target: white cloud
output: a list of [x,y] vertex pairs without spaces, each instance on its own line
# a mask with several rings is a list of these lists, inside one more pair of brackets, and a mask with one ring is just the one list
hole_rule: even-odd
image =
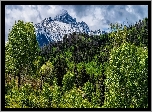
[[11,29],[15,22],[15,21],[22,20],[26,22],[33,22],[35,24],[41,22],[42,19],[43,21],[43,19],[51,16],[55,16],[56,12],[59,12],[55,10],[55,6],[47,6],[49,7],[43,6],[38,6],[28,5],[30,6],[26,5],[22,5],[21,4],[20,9],[15,6],[13,8],[9,6],[4,7],[6,8],[5,19],[5,37],[6,41],[8,37],[8,33],[9,29]]
[[101,30],[106,29],[110,26],[108,26],[109,23],[122,22],[126,20],[127,17],[129,23],[134,23],[140,19],[144,19],[143,18],[148,16],[148,6],[143,6],[145,5],[139,6],[135,5],[137,6],[126,5],[122,6],[117,5],[117,6],[110,5],[110,6],[106,5],[100,6],[101,5],[92,6],[94,5],[88,6],[75,6],[69,5],[71,6],[65,5],[59,5],[61,6],[55,5],[14,5],[12,6],[8,5],[10,6],[5,6],[6,11],[5,14],[5,39],[7,40],[9,29],[11,29],[15,22],[15,21],[22,20],[26,22],[33,22],[34,24],[39,23],[44,19],[49,17],[54,18],[57,14],[61,13],[62,8],[63,9],[67,10],[70,15],[74,18],[76,18],[77,22],[81,22],[82,21],[86,22],[91,30],[96,30],[100,29]]
[[134,13],[134,10],[131,5],[129,5],[126,7],[126,11],[128,11],[130,13]]

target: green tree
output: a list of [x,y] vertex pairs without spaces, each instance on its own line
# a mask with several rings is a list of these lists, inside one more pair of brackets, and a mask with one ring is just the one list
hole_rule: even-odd
[[82,87],[84,84],[85,83],[89,80],[90,76],[89,78],[89,74],[87,74],[86,70],[85,65],[82,61],[81,63],[79,63],[75,66],[74,70],[75,68],[74,73],[75,71],[75,81],[76,87],[80,87],[78,86]]
[[112,32],[110,34],[109,32],[109,37],[111,42],[113,46],[118,46],[118,47],[122,44],[120,43],[124,43],[126,41],[126,37],[128,34],[127,27],[124,25],[123,31],[122,28],[123,27],[122,24],[117,24],[119,23],[113,24],[112,23],[110,24]]
[[71,89],[72,89],[73,85],[74,87],[74,82],[75,78],[74,80],[74,75],[68,71],[67,74],[65,74],[62,81],[63,85],[63,91],[67,91]]
[[47,62],[44,64],[43,65],[40,70],[41,82],[41,88],[42,90],[43,82],[44,77],[45,78],[49,78],[51,80],[49,80],[51,85],[52,83],[53,85],[53,77],[54,79],[52,72],[54,68],[51,62],[47,61],[49,62]]
[[8,81],[7,79],[12,73],[13,75],[14,67],[13,58],[10,56],[8,51],[9,47],[9,43],[7,42],[5,45],[5,77],[6,79],[4,80]]
[[100,106],[95,105],[92,105],[88,100],[83,97],[83,93],[85,93],[74,86],[72,89],[67,92],[65,92],[65,93],[62,97],[59,103],[60,108],[94,108],[92,107],[96,108]]
[[14,72],[16,73],[14,74],[18,76],[18,87],[20,86],[21,82],[21,74],[22,72],[25,76],[25,71],[28,72],[26,71],[33,73],[34,69],[35,69],[33,63],[33,62],[36,58],[38,53],[38,44],[36,39],[35,30],[33,24],[28,22],[29,23],[24,23],[24,22],[19,20],[17,24],[15,21],[15,24],[10,32],[8,36],[9,46],[8,51],[11,58],[13,58],[13,63],[15,68]]
[[85,83],[82,90],[84,91],[86,98],[87,96],[88,101],[91,101],[92,93],[94,92],[94,88],[93,84],[88,81],[88,82]]
[[68,68],[65,58],[64,59],[63,55],[59,56],[57,56],[57,59],[56,57],[54,64],[54,68],[53,72],[56,78],[57,78],[57,82],[58,86],[62,86],[60,87],[64,86],[62,84],[63,77],[67,72],[67,68]]
[[104,106],[107,108],[147,108],[148,106],[148,50],[147,48],[139,47],[130,44],[126,42],[127,43],[122,44],[119,48],[114,47],[112,51],[111,52],[109,62],[109,66],[107,66],[105,74],[106,74],[106,79],[105,81],[106,89]]

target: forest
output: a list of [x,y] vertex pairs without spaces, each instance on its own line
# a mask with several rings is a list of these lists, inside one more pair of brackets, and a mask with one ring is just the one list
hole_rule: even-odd
[[40,48],[36,39],[35,30],[33,24],[29,22],[26,23],[20,20],[14,24],[8,35],[8,41],[5,45],[5,108],[148,108],[148,18],[144,18],[143,20],[140,20],[134,24],[128,26],[116,23],[110,25],[111,32],[99,35],[100,36],[90,36],[84,33],[74,33],[64,36],[62,41],[47,44]]

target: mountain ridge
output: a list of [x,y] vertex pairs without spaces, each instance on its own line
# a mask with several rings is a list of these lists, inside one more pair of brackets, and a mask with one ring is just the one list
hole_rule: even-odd
[[45,44],[48,44],[50,42],[54,42],[61,41],[63,40],[63,36],[66,34],[70,34],[74,32],[79,33],[85,33],[89,35],[97,35],[101,34],[101,32],[100,30],[94,31],[90,30],[88,25],[83,21],[82,22],[78,22],[77,23],[76,18],[72,18],[66,10],[62,10],[61,14],[56,15],[54,18],[48,17],[50,18],[46,18],[39,23],[35,24],[34,26],[36,30],[36,37],[40,47],[41,47]]

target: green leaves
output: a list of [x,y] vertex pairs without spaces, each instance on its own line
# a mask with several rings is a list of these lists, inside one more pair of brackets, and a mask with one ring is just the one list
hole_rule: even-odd
[[75,82],[74,75],[72,73],[68,72],[66,73],[68,74],[65,74],[62,81],[63,85],[63,90],[66,91],[72,89],[72,88],[74,85],[74,80]]
[[51,62],[47,61],[49,62],[47,62],[44,64],[43,65],[40,70],[40,74],[43,76],[48,76],[46,75],[50,76],[51,75],[53,70],[53,66]]
[[16,60],[10,63],[13,63],[15,68],[16,68],[16,72],[20,70],[24,71],[23,70],[22,68],[30,69],[28,70],[30,71],[34,68],[29,68],[32,67],[33,67],[32,62],[36,59],[38,48],[38,44],[36,38],[34,26],[30,23],[24,23],[24,22],[19,20],[17,24],[16,22],[15,24],[12,28],[12,29],[9,34],[8,41],[9,41],[8,44],[7,52],[9,52],[9,54],[8,54],[11,58],[11,59],[7,57],[9,60]]
[[87,100],[91,101],[92,94],[94,91],[94,87],[92,83],[88,82],[86,82],[83,87],[83,92],[84,90],[85,96],[89,99]]
[[74,88],[64,94],[62,97],[60,104],[59,102],[60,108],[92,108],[93,106],[87,99],[83,99],[82,95],[83,93],[75,87],[72,87]]
[[126,26],[125,25],[122,31],[122,25],[121,25],[117,23],[116,24],[112,24],[110,25],[111,27],[112,32],[110,33],[109,34],[110,39],[113,45],[116,46],[120,46],[122,42],[123,44],[126,40],[127,34],[128,36],[128,31]]
[[[51,62],[47,61],[45,64],[44,63],[40,69],[39,74],[39,78],[41,76],[42,79],[40,80],[42,81],[46,81],[50,83],[52,86],[54,78],[53,71],[54,67]],[[43,79],[44,79],[45,80],[43,80]],[[42,82],[42,83],[43,83],[44,82]]]
[[98,79],[98,77],[102,76],[102,64],[98,65],[100,64],[96,64],[98,63],[96,62],[94,60],[86,64],[85,65],[87,74],[90,74],[90,77],[94,74],[95,77],[93,78]]
[[[146,60],[148,57],[148,52],[146,49],[139,47],[139,48],[135,46],[128,43],[124,43],[118,48],[113,48],[112,52],[111,52],[109,61],[109,65],[106,70],[106,78],[107,78],[105,82],[106,86],[106,99],[105,104],[107,107],[114,108],[122,107],[127,108],[132,108],[132,105],[133,104],[134,105],[133,107],[136,108],[141,108],[146,106],[148,102],[148,100],[144,105],[142,98],[147,99],[148,89],[148,72],[146,66]],[[136,101],[136,105],[132,102]],[[130,100],[133,98],[135,100]]]

